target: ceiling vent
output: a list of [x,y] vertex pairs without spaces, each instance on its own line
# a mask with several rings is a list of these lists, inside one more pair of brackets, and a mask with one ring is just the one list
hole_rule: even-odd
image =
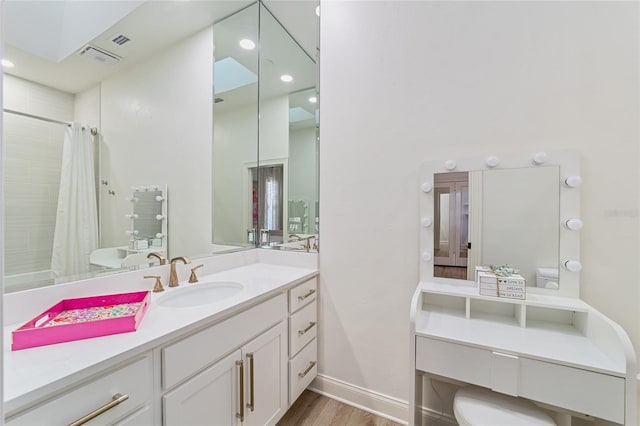
[[120,46],[122,46],[130,42],[132,40],[131,39],[123,34],[117,34],[119,35],[115,35],[112,39],[113,40],[111,41]]
[[79,55],[87,58],[92,59],[100,63],[112,65],[118,63],[121,59],[119,56],[112,53],[95,47],[90,45],[86,45],[80,52]]

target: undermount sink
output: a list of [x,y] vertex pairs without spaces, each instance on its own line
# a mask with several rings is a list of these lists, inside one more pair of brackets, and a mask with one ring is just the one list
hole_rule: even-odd
[[191,307],[213,303],[229,298],[241,292],[243,288],[242,283],[221,281],[219,282],[208,282],[188,284],[189,287],[178,288],[167,294],[163,295],[158,299],[157,304],[164,307],[176,308],[181,307]]

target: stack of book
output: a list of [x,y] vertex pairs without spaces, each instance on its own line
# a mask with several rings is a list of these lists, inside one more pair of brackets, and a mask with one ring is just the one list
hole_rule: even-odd
[[479,291],[480,295],[518,299],[524,300],[526,297],[525,279],[516,273],[506,277],[502,276],[498,276],[490,272],[477,272]]

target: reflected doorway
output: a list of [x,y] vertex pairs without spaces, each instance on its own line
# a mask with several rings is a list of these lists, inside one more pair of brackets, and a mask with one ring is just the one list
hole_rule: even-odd
[[467,172],[457,172],[453,173],[443,173],[434,175],[434,189],[435,195],[434,202],[435,215],[434,222],[434,276],[438,277],[460,279],[467,279],[467,263],[469,244],[468,238],[469,222],[469,181]]
[[284,168],[283,164],[275,164],[250,168],[251,175],[252,201],[252,228],[258,230],[261,245],[267,245],[283,241],[283,219],[285,214],[284,197]]

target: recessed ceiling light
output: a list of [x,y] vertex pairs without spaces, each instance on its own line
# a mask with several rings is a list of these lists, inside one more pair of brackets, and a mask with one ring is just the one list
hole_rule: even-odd
[[285,74],[280,77],[280,79],[284,82],[291,82],[293,81],[293,77],[291,75]]
[[242,48],[248,50],[252,50],[254,49],[256,45],[255,44],[252,40],[248,39],[241,39],[239,43]]
[[316,15],[319,16],[320,14],[320,6],[317,6],[315,10]]
[[1,62],[3,67],[12,68],[15,66],[14,63],[6,59],[2,59]]
[[316,103],[317,101],[317,97],[313,96],[314,97],[311,97],[307,100],[311,103]]

